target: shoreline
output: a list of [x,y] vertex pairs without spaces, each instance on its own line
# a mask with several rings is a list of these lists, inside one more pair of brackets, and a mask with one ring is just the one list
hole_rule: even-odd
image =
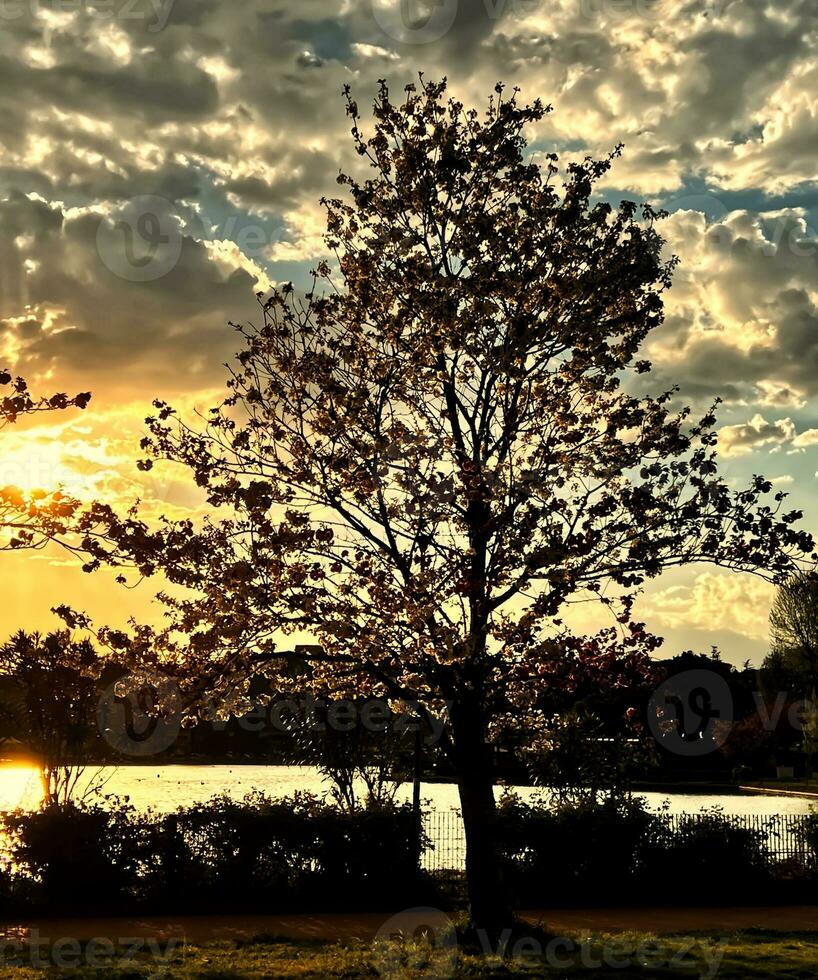
[[743,792],[757,795],[780,796],[818,800],[818,792],[813,792],[790,790],[767,787],[742,785],[738,788]]

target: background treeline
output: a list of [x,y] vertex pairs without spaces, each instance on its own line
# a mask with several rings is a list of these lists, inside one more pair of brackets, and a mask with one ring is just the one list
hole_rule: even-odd
[[[427,780],[452,776],[431,731],[415,732],[419,726],[381,709],[378,730],[359,724],[365,702],[358,702],[342,729],[332,726],[325,701],[276,696],[262,680],[256,680],[253,692],[259,706],[245,717],[181,727],[148,754],[132,751],[144,729],[152,728],[150,692],[119,699],[118,723],[134,730],[124,738],[111,737],[109,717],[100,712],[100,698],[111,698],[117,681],[127,675],[124,667],[101,657],[90,643],[62,631],[43,636],[18,632],[0,647],[0,753],[7,759],[28,758],[42,765],[47,798],[68,799],[83,766],[137,762],[241,762],[265,764],[309,763],[327,768],[339,795],[352,792],[351,779],[363,776],[375,798],[390,795],[390,783],[409,780],[418,770]],[[689,652],[655,663],[651,683],[638,690],[598,690],[594,685],[566,696],[555,690],[543,708],[555,721],[533,742],[525,728],[500,730],[495,751],[499,778],[507,782],[547,784],[570,795],[583,785],[592,797],[608,787],[680,781],[726,781],[773,775],[778,765],[792,766],[798,774],[810,774],[818,740],[818,725],[813,708],[816,679],[815,658],[794,646],[778,645],[759,668],[737,668],[721,660],[717,649],[706,655]],[[732,701],[732,723],[714,730],[712,750],[686,756],[667,750],[650,735],[647,721],[652,693],[665,681],[690,670],[703,670],[724,680]],[[287,711],[275,710],[284,700],[289,704]]]

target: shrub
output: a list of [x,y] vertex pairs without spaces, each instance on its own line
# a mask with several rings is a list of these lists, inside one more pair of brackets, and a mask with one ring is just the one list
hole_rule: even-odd
[[639,800],[617,797],[601,801],[562,802],[550,807],[545,805],[525,806],[515,797],[505,797],[499,807],[500,846],[506,881],[516,901],[522,904],[585,904],[625,900],[633,894],[644,873],[647,856],[661,837],[663,830],[661,818],[647,811]]
[[811,808],[809,813],[805,815],[798,831],[798,839],[804,851],[805,862],[809,870],[814,873],[818,873],[818,810]]
[[674,819],[647,811],[642,800],[616,796],[600,802],[586,801],[526,806],[514,797],[503,800],[499,809],[499,838],[506,882],[517,904],[527,905],[652,903],[669,905],[755,901],[769,901],[772,875],[765,831],[738,827],[717,810]]
[[240,802],[223,796],[167,815],[137,815],[132,808],[109,801],[109,806],[52,805],[33,813],[16,812],[5,817],[10,858],[15,869],[14,892],[22,905],[56,911],[81,909],[85,911],[136,909],[191,911],[396,908],[419,902],[428,891],[425,875],[420,871],[417,818],[408,804],[371,807],[348,813],[306,794],[279,801],[253,793]]
[[147,858],[147,824],[129,805],[109,798],[105,804],[50,804],[32,813],[19,810],[4,815],[14,893],[47,910],[80,909],[84,911],[117,911],[132,904],[138,895],[140,874]]
[[650,877],[646,885],[652,888],[656,900],[663,902],[693,902],[697,904],[719,904],[726,902],[758,901],[766,898],[765,891],[771,882],[770,857],[764,829],[756,830],[735,825],[717,809],[678,818],[676,826],[665,833],[650,861]]

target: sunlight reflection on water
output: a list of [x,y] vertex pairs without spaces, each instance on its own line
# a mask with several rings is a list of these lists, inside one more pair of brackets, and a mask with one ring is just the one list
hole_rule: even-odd
[[[276,797],[288,796],[299,790],[324,796],[329,786],[314,767],[246,765],[181,765],[147,766],[88,767],[83,785],[95,782],[101,786],[103,793],[126,797],[139,811],[151,808],[161,812],[170,812],[181,806],[206,801],[221,792],[238,799],[256,789]],[[768,796],[679,793],[673,794],[651,792],[641,794],[651,809],[658,809],[664,800],[669,800],[671,813],[697,812],[704,807],[721,806],[726,814],[796,814],[809,812],[810,801],[806,799]],[[35,807],[42,797],[38,770],[24,765],[1,765],[0,770],[0,810]],[[442,783],[423,783],[422,796],[428,809],[439,811],[457,809],[459,804],[456,785]],[[411,800],[411,785],[406,784],[399,789],[399,800]],[[541,791],[520,787],[517,791],[522,798],[531,798]]]

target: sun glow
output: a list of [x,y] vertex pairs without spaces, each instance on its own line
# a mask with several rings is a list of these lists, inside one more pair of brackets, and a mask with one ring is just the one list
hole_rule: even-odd
[[66,463],[63,457],[63,447],[57,442],[31,439],[30,443],[5,450],[0,459],[0,487],[14,487],[27,495],[41,492],[50,493],[58,490],[68,495],[84,500],[93,499],[93,488],[88,477],[78,472]]
[[11,764],[13,765],[0,765],[0,811],[4,812],[20,808],[30,809],[36,807],[42,799],[43,792],[40,771],[32,765]]

